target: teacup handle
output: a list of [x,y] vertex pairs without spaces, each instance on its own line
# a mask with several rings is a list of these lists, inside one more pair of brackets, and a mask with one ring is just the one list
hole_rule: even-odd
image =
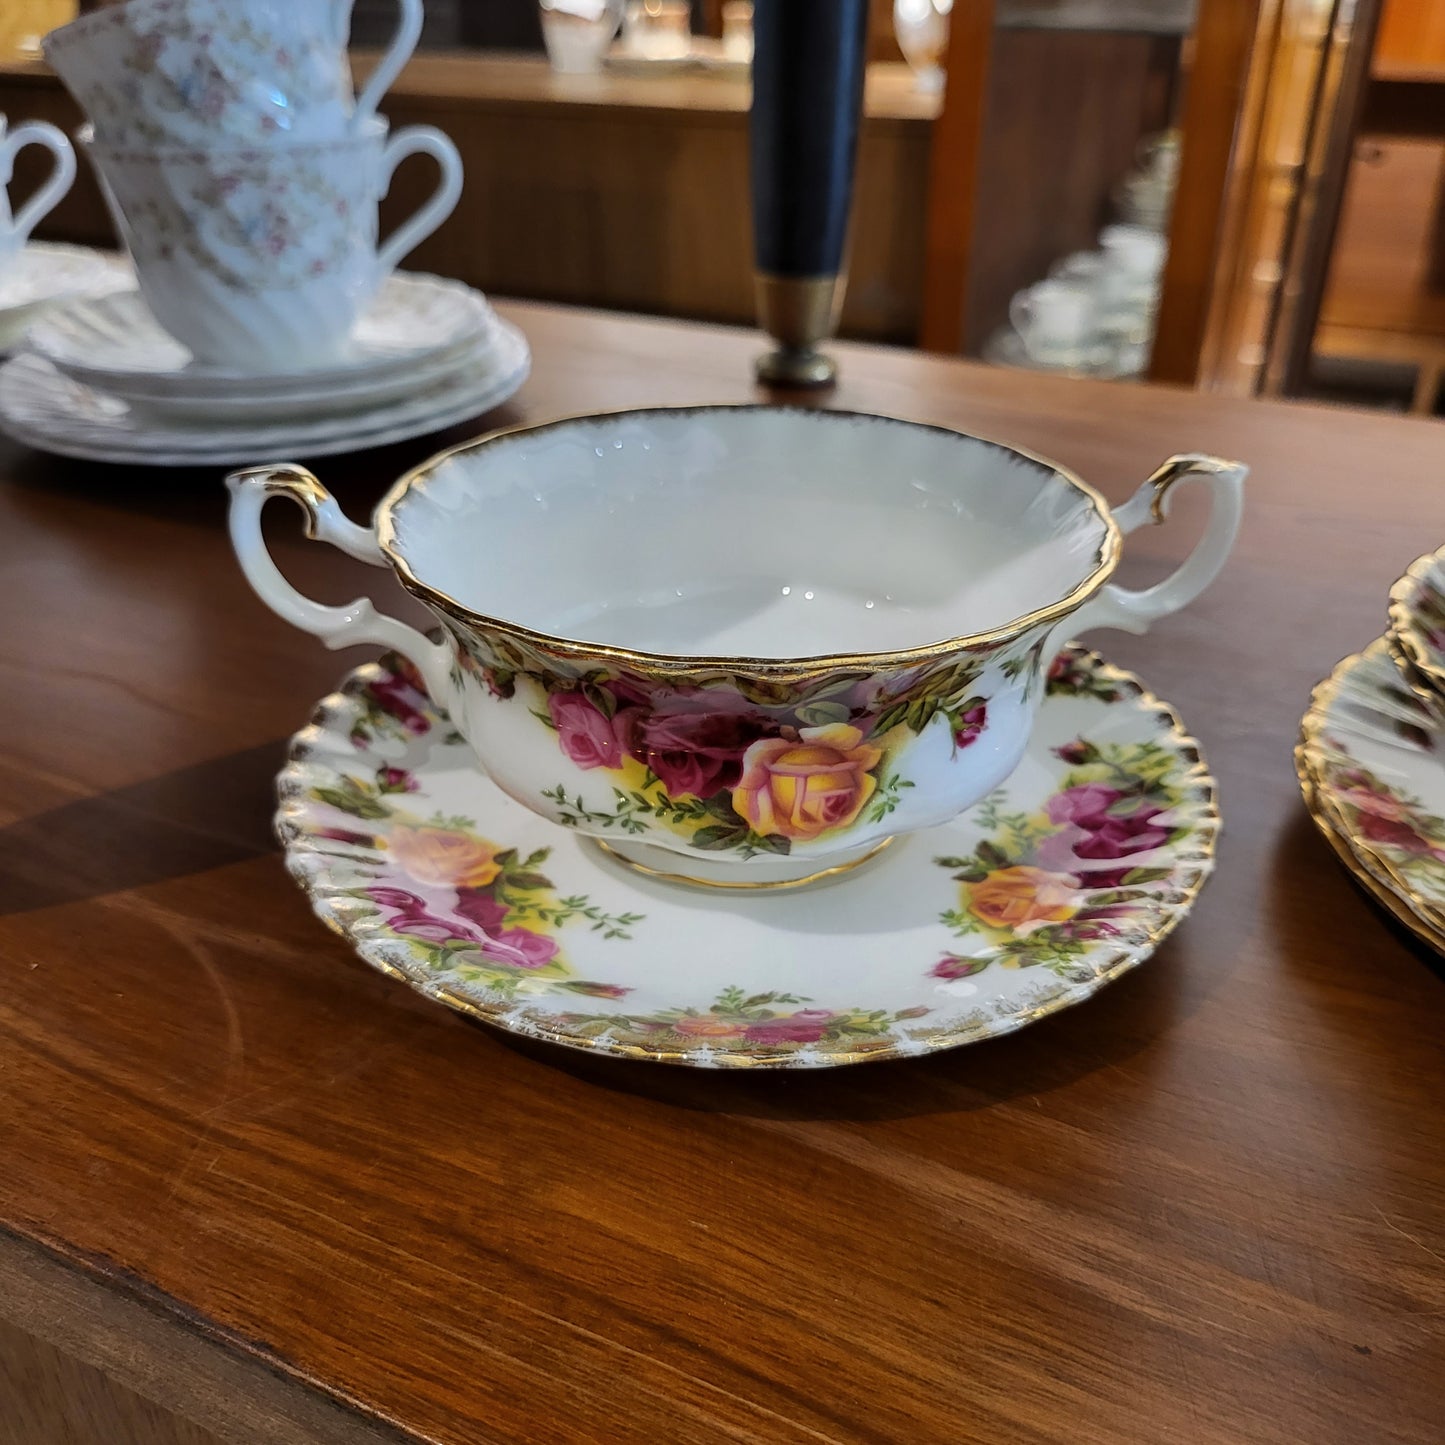
[[232,473],[225,479],[231,494],[229,527],[232,545],[243,572],[255,592],[280,618],[318,637],[330,650],[370,642],[399,653],[417,667],[433,700],[450,709],[455,701],[449,648],[432,642],[414,627],[377,611],[366,597],[337,607],[321,604],[306,598],[285,579],[270,556],[261,531],[261,513],[268,499],[285,496],[303,509],[306,537],[330,543],[351,556],[375,566],[388,565],[372,529],[351,522],[312,472],[295,464],[284,463],[249,468]]
[[[423,0],[399,0],[400,11],[397,29],[389,46],[356,101],[353,126],[362,124],[377,111],[383,97],[414,52],[422,33],[424,18]],[[342,9],[349,16],[350,6],[348,2]],[[345,46],[347,37],[343,34],[340,45]]]
[[1242,515],[1243,483],[1250,469],[1245,465],[1202,454],[1183,454],[1168,459],[1113,515],[1123,533],[1128,534],[1148,520],[1157,525],[1165,521],[1173,488],[1180,482],[1197,479],[1208,483],[1212,493],[1210,516],[1203,536],[1185,561],[1170,576],[1152,587],[1136,590],[1109,583],[1094,598],[1062,622],[1050,641],[1051,646],[1091,628],[1106,626],[1143,634],[1156,619],[1175,613],[1197,598],[1221,571],[1235,540]]
[[29,199],[13,221],[13,235],[23,244],[35,226],[66,194],[76,176],[76,162],[73,150],[66,136],[57,127],[45,122],[29,122],[9,132],[0,148],[7,160],[28,144],[37,144],[51,151],[55,159],[55,164],[48,179]]
[[441,225],[453,211],[462,192],[462,163],[456,147],[449,137],[435,127],[415,126],[401,129],[389,139],[383,152],[383,195],[389,187],[391,179],[401,162],[412,154],[428,154],[436,159],[442,172],[438,187],[428,201],[396,229],[379,248],[377,256],[378,275],[384,279],[412,249]]

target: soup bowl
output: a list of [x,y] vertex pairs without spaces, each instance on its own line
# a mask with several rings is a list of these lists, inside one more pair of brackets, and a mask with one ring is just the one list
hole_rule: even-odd
[[[1217,574],[1237,533],[1246,467],[1199,454],[1171,458],[1114,513],[1096,491],[1063,467],[1015,448],[937,427],[854,413],[757,406],[622,411],[503,431],[446,451],[403,477],[377,507],[372,528],[352,524],[313,475],[289,463],[251,468],[230,476],[232,545],[253,588],[277,614],[334,647],[378,642],[413,664],[416,684],[444,707],[492,780],[520,804],[599,841],[632,866],[667,877],[724,887],[792,887],[860,863],[900,833],[942,823],[986,796],[1017,767],[1060,643],[1092,626],[1138,631],[1192,601]],[[359,601],[336,608],[304,599],[280,574],[262,542],[261,509],[275,495],[301,505],[309,535],[392,571],[441,624],[439,642]],[[1191,556],[1164,582],[1137,592],[1111,582],[1126,531],[1163,518],[1175,484],[1196,477],[1213,491],[1209,521]]]

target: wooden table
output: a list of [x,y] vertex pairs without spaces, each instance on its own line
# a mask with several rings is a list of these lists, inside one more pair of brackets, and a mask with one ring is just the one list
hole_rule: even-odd
[[[808,1075],[712,1076],[517,1046],[371,972],[320,926],[285,875],[269,832],[271,781],[286,739],[347,664],[265,612],[230,561],[218,477],[86,467],[0,447],[0,717],[0,1443],[329,1442],[799,1442],[1066,1442],[1072,1445],[1378,1445],[1440,1440],[1445,1299],[1445,1160],[1441,1148],[1440,962],[1412,946],[1352,887],[1303,813],[1289,752],[1312,682],[1382,629],[1387,584],[1445,531],[1445,430],[1430,422],[1055,379],[846,345],[836,404],[913,416],[1010,438],[1075,466],[1117,500],[1173,449],[1210,448],[1254,463],[1246,526],[1224,580],[1150,639],[1105,634],[1100,644],[1178,705],[1214,762],[1226,824],[1217,872],[1194,914],[1151,963],[1090,1002],[1005,1039],[936,1058]],[[496,424],[627,404],[749,398],[754,335],[515,305],[537,353],[534,378]],[[356,595],[359,569],[333,550],[308,546],[283,514],[276,544],[292,577],[336,600]],[[425,443],[318,467],[358,515]],[[1131,539],[1129,577],[1154,574],[1188,547],[1197,498],[1183,497],[1179,522]]]

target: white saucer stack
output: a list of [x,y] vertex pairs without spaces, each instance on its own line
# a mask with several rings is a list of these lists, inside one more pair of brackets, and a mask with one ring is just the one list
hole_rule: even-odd
[[[23,354],[0,369],[0,428],[29,443],[68,455],[125,462],[231,465],[284,453],[314,455],[371,446],[436,430],[494,407],[520,385],[530,364],[525,340],[466,285],[396,272],[399,261],[449,217],[462,191],[462,166],[455,145],[433,126],[390,127],[377,103],[415,47],[422,23],[422,0],[397,0],[398,26],[391,45],[358,96],[346,57],[351,0],[129,0],[82,17],[45,37],[44,53],[91,119],[78,134],[134,268],[137,289],[59,305],[30,330]],[[431,196],[383,238],[378,209],[399,166],[418,153],[436,161],[440,178]]]
[[318,456],[366,448],[429,433],[479,415],[512,396],[528,375],[531,357],[523,334],[496,314],[482,295],[461,283],[418,273],[393,274],[357,324],[343,360],[297,371],[250,372],[199,363],[157,323],[136,290],[54,307],[28,331],[24,353],[0,368],[0,427],[17,439],[41,449],[84,459],[158,465],[236,465],[283,453]]

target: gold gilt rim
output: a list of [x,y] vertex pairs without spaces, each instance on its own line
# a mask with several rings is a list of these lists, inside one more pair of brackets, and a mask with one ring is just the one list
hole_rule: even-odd
[[[1217,784],[1200,749],[1175,710],[1144,686],[1135,675],[1109,663],[1091,650],[1074,645],[1072,654],[1088,660],[1106,679],[1126,689],[1126,697],[1106,706],[1133,706],[1158,718],[1186,767],[1182,787],[1201,793],[1192,816],[1193,838],[1190,850],[1177,859],[1184,876],[1181,887],[1156,901],[1165,914],[1161,924],[1141,943],[1115,954],[1086,983],[1065,985],[1060,992],[1032,1009],[915,1039],[912,1048],[890,1041],[869,1049],[812,1053],[805,1067],[788,1051],[716,1054],[710,1066],[725,1069],[775,1070],[840,1066],[895,1059],[917,1058],[1008,1034],[1080,1003],[1151,957],[1191,911],[1212,869],[1220,826]],[[684,1067],[703,1067],[694,1053],[602,1040],[530,1022],[520,1025],[518,1005],[488,1004],[442,986],[433,986],[401,969],[365,941],[354,938],[333,911],[326,890],[319,888],[294,854],[307,838],[295,820],[306,788],[300,770],[355,696],[381,669],[369,663],[348,674],[339,689],[318,703],[310,724],[290,739],[286,765],[277,778],[278,803],[273,828],[285,851],[285,867],[310,902],[313,912],[369,966],[466,1016],[518,1036],[596,1055]]]
[[584,835],[583,841],[620,866],[652,879],[694,888],[720,890],[728,892],[775,892],[803,888],[825,880],[847,874],[871,862],[896,841],[897,835],[887,836],[860,856],[843,863],[821,868],[802,877],[753,882],[710,879],[657,868],[627,857],[616,846],[599,836]]
[[[838,670],[875,671],[1010,642],[1038,625],[1055,621],[1073,612],[1104,585],[1118,565],[1122,542],[1119,528],[1103,495],[1071,470],[1025,448],[930,423],[842,409],[746,403],[619,409],[570,415],[539,424],[525,424],[499,429],[442,451],[405,473],[386,493],[374,513],[378,545],[407,591],[469,627],[501,633],[542,651],[594,664],[621,664],[653,676],[685,674],[701,669],[777,681],[796,681]],[[412,490],[421,490],[433,472],[457,455],[480,450],[519,435],[536,435],[578,423],[660,415],[699,415],[723,412],[775,412],[822,416],[906,426],[980,442],[1051,470],[1083,496],[1103,524],[1104,533],[1091,574],[1060,599],[993,629],[901,650],[809,656],[801,659],[718,655],[692,656],[639,650],[563,637],[471,610],[456,599],[416,577],[396,542],[393,512]]]
[[1445,670],[1430,661],[1414,632],[1414,617],[1411,601],[1414,591],[1436,564],[1445,564],[1445,548],[1420,556],[1393,585],[1389,594],[1389,641],[1398,654],[1415,672],[1405,674],[1418,692],[1421,680],[1432,689],[1437,701],[1445,691]]
[[1382,637],[1363,650],[1344,657],[1312,691],[1310,703],[1302,719],[1299,739],[1294,750],[1296,772],[1306,810],[1348,871],[1361,887],[1425,944],[1445,954],[1445,921],[1431,922],[1437,911],[1408,884],[1384,857],[1357,841],[1333,802],[1319,770],[1318,750],[1325,738],[1327,716],[1337,697],[1343,676],[1389,648],[1389,641]]

